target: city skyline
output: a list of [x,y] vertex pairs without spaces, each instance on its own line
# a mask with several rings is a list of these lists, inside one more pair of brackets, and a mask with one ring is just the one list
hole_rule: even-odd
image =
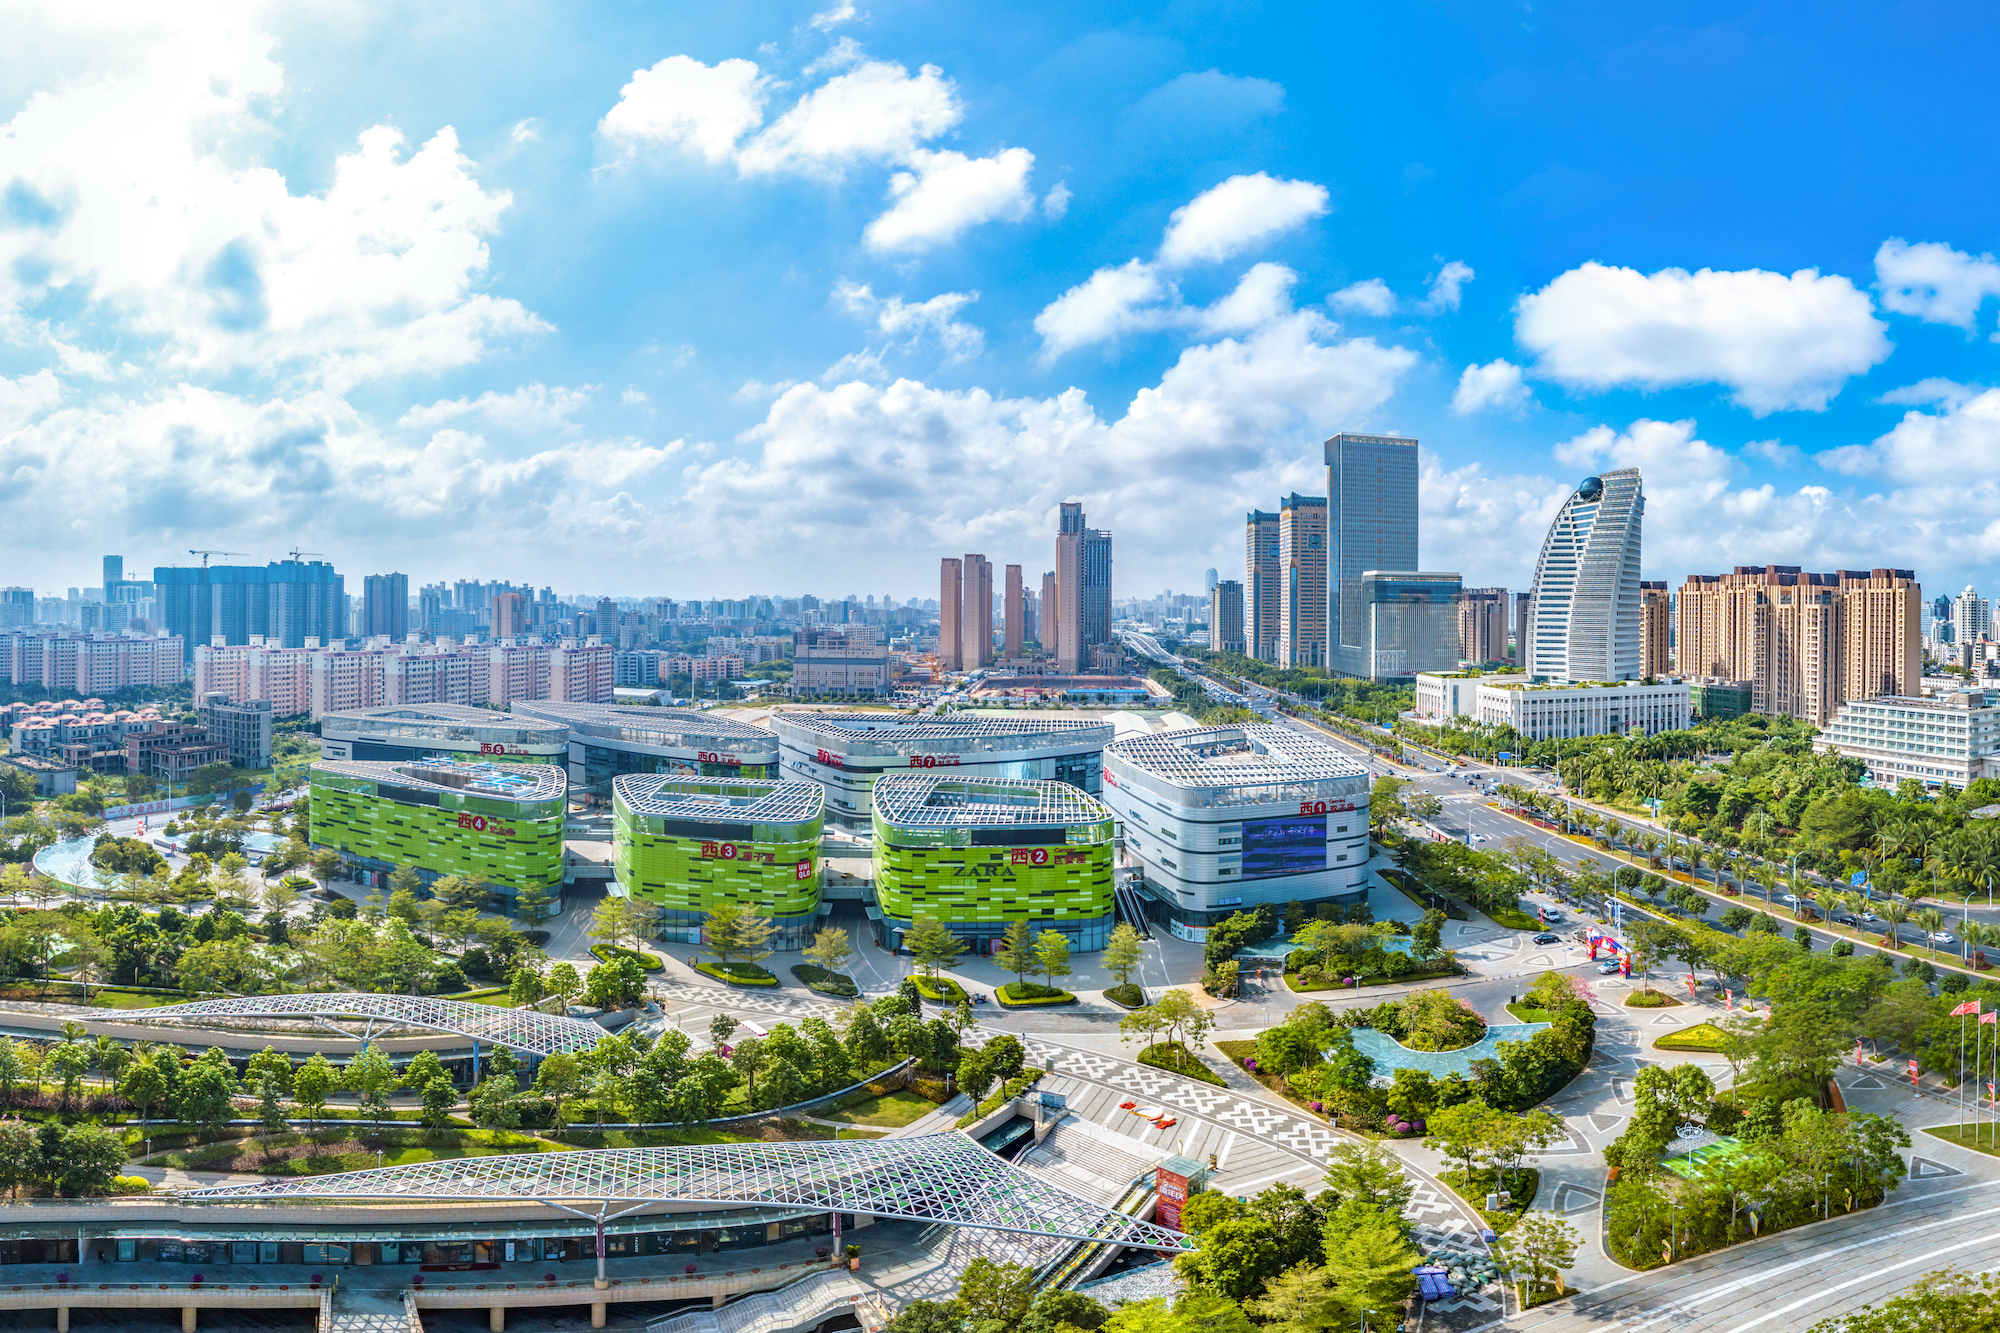
[[[1937,67],[1982,48],[1973,14],[1944,55],[1908,14],[1857,27],[1717,11],[1692,28],[1660,28],[1644,14],[1318,16],[1253,8],[1227,26],[1168,12],[1125,25],[1051,7],[1026,25],[974,14],[955,36],[917,10],[746,5],[715,13],[608,13],[587,24],[461,10],[416,28],[364,6],[338,28],[306,12],[239,19],[190,7],[137,19],[25,12],[11,24],[19,74],[0,97],[0,172],[17,225],[0,237],[9,354],[0,363],[0,442],[14,502],[0,581],[44,588],[81,582],[66,554],[82,532],[114,531],[136,569],[198,546],[325,549],[342,568],[456,572],[468,543],[507,542],[512,578],[626,595],[733,596],[783,583],[805,551],[832,582],[865,587],[937,550],[991,549],[995,532],[1049,529],[1067,498],[1116,527],[1128,586],[1191,586],[1205,567],[1234,567],[1236,514],[1321,487],[1316,442],[1341,431],[1419,436],[1426,565],[1495,586],[1525,586],[1539,536],[1580,476],[1639,465],[1655,478],[1648,578],[1757,562],[1915,567],[1932,587],[1981,582],[1993,554],[1980,515],[2000,499],[1990,301],[2000,282],[1982,188],[1990,147],[1947,147],[1923,126],[1977,121],[1981,94]],[[1376,54],[1361,88],[1327,89],[1311,56],[1331,26]],[[1815,107],[1779,170],[1735,125],[1790,122]],[[1399,113],[1364,136],[1342,131],[1349,97],[1392,97]],[[1910,88],[1888,106],[1864,92],[1885,79]]]

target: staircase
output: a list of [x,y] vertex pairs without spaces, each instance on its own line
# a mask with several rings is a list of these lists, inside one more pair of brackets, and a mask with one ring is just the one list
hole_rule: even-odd
[[877,1290],[847,1270],[816,1273],[773,1291],[756,1293],[714,1310],[691,1310],[652,1322],[647,1333],[785,1333],[812,1328],[834,1315],[853,1311],[871,1333],[886,1323],[886,1312]]
[[1115,886],[1114,895],[1116,909],[1119,916],[1138,931],[1142,938],[1149,940],[1153,938],[1146,917],[1142,901],[1136,890],[1128,883],[1121,882]]

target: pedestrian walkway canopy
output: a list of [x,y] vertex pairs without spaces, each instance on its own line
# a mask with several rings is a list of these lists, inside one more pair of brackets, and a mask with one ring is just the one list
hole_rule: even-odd
[[203,1020],[276,1018],[312,1020],[354,1039],[358,1036],[335,1023],[338,1018],[365,1023],[358,1039],[365,1041],[383,1027],[412,1027],[452,1034],[540,1057],[562,1052],[576,1053],[594,1049],[607,1033],[597,1024],[539,1011],[425,997],[364,993],[310,993],[304,994],[229,997],[120,1013],[118,1021],[201,1026]]
[[1193,1248],[1186,1236],[1092,1203],[995,1156],[964,1135],[957,1132],[876,1140],[738,1144],[542,1153],[457,1159],[304,1178],[287,1178],[182,1191],[184,1201],[532,1201],[573,1210],[653,1203],[795,1208],[949,1225],[1176,1252]]

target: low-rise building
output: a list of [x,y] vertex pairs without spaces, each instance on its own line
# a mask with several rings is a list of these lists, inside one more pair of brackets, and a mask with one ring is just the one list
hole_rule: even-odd
[[413,867],[425,883],[445,875],[484,878],[503,910],[514,911],[522,890],[532,885],[546,890],[559,908],[564,877],[563,834],[567,780],[563,769],[552,765],[461,763],[449,761],[381,762],[321,761],[311,767],[312,847],[337,851],[350,866],[380,876],[403,866]]
[[1077,951],[1104,949],[1115,921],[1114,817],[1104,803],[1065,782],[906,775],[880,777],[872,791],[873,869],[884,946],[897,947],[919,919],[934,919],[985,955],[1013,921],[1026,920],[1032,932],[1059,930]]
[[1150,916],[1163,919],[1177,938],[1201,941],[1210,927],[1239,911],[1265,904],[1363,901],[1367,894],[1369,775],[1365,766],[1316,736],[1273,724],[1250,724],[1127,736],[1105,747],[1104,799],[1121,820],[1127,860],[1142,868],[1138,888]]
[[568,771],[572,791],[601,802],[612,801],[614,779],[630,773],[735,780],[776,778],[778,774],[779,740],[772,733],[708,711],[688,711],[645,706],[541,701],[515,703],[512,718],[529,718],[564,727],[568,734]]
[[1727,720],[1742,717],[1754,711],[1754,682],[1746,680],[1734,681],[1713,676],[1687,680],[1692,716],[1704,720]]
[[75,764],[43,756],[11,753],[0,756],[0,764],[28,774],[35,780],[37,795],[46,796],[66,795],[76,791],[78,768]]
[[1830,752],[1861,760],[1872,783],[1888,787],[1910,778],[1932,787],[1949,786],[1961,789],[1980,777],[2000,776],[2000,691],[1973,687],[1921,697],[1891,696],[1847,702],[1814,742],[1815,752]]
[[1530,678],[1523,674],[1487,673],[1476,669],[1450,673],[1422,672],[1415,676],[1414,712],[1420,719],[1435,723],[1445,723],[1454,718],[1477,716],[1477,691],[1480,686],[1527,682]]
[[1690,687],[1677,681],[1648,684],[1637,681],[1536,684],[1519,682],[1479,686],[1476,693],[1477,721],[1489,726],[1509,726],[1530,742],[1601,735],[1655,734],[1689,727],[1691,719]]
[[228,762],[247,768],[269,768],[272,763],[272,703],[267,700],[252,700],[233,704],[226,693],[213,692],[197,697],[198,711],[210,742],[226,747]]
[[774,925],[770,948],[792,952],[810,944],[820,919],[819,849],[825,803],[821,788],[808,782],[724,781],[656,775],[625,775],[613,781],[614,870],[619,884],[633,899],[658,908],[663,936],[700,944],[710,911],[723,902],[751,908]]

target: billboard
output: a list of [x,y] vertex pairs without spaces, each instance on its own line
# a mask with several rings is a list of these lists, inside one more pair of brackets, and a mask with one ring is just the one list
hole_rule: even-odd
[[1244,821],[1241,877],[1246,880],[1321,871],[1327,868],[1327,816],[1322,815],[1295,815]]

